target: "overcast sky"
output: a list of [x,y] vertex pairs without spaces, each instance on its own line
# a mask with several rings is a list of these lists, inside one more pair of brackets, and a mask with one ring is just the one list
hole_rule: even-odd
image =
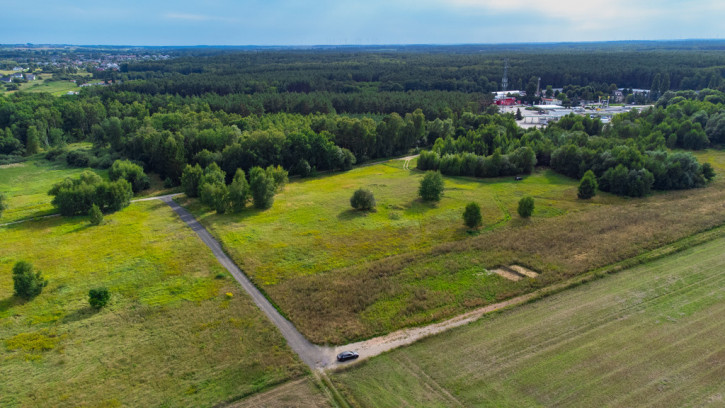
[[0,26],[0,43],[49,43],[121,45],[306,45],[329,44],[441,44],[464,43],[555,42],[712,38],[725,38],[725,0],[607,0],[603,1],[573,0],[370,0],[359,1],[339,0],[206,0],[146,1],[132,0],[101,1],[77,0],[34,0],[30,2],[0,0],[2,19]]

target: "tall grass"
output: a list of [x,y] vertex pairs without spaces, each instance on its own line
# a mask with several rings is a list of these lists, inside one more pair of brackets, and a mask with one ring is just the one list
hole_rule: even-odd
[[[273,209],[266,211],[247,210],[239,214],[220,216],[208,212],[191,200],[185,202],[222,242],[233,258],[311,340],[321,343],[340,343],[373,336],[407,326],[424,324],[545,286],[583,272],[626,259],[693,234],[725,223],[725,182],[719,180],[706,188],[657,194],[643,199],[624,199],[601,193],[594,200],[577,200],[575,181],[542,169],[520,183],[508,178],[485,180],[447,177],[444,198],[435,206],[415,200],[421,172],[402,170],[402,161],[392,161],[385,164],[359,168],[349,172],[291,183],[276,199]],[[517,263],[543,273],[538,279],[511,282],[487,272],[493,267]],[[359,187],[371,188],[378,202],[378,213],[363,215],[349,209],[349,196]],[[471,236],[460,219],[464,206],[472,200],[481,204],[485,231]],[[536,199],[536,210],[532,219],[524,220],[516,215],[516,203],[525,194]],[[713,158],[724,156],[721,152],[707,152]],[[716,170],[724,170],[716,163]]]

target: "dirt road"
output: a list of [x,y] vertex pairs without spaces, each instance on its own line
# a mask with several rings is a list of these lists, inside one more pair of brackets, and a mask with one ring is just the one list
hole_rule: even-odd
[[[188,225],[211,250],[216,258],[230,273],[250,296],[256,305],[264,312],[285,338],[290,346],[299,356],[301,360],[313,370],[331,368],[344,364],[336,362],[336,355],[342,351],[351,350],[358,352],[360,356],[356,361],[360,361],[380,354],[389,350],[410,344],[421,339],[474,321],[487,313],[525,302],[533,297],[535,293],[522,296],[474,310],[445,321],[422,327],[404,329],[378,337],[345,345],[332,347],[316,345],[310,342],[295,328],[293,324],[280,314],[274,306],[224,252],[221,246],[203,226],[186,210],[173,200],[180,193],[137,199],[131,202],[138,202],[160,200],[169,205],[182,221]],[[402,158],[406,164],[415,156]],[[30,220],[22,220],[0,226],[19,223]],[[42,218],[55,217],[59,214],[53,214]]]
[[321,347],[311,343],[286,319],[278,311],[224,252],[220,245],[202,225],[186,210],[174,201],[172,196],[156,197],[168,204],[179,216],[199,237],[210,249],[219,262],[226,268],[252,298],[254,302],[268,317],[281,332],[290,346],[300,357],[303,362],[313,369],[326,366],[328,361],[320,360],[328,354],[321,351]]
[[138,201],[160,200],[168,204],[179,216],[200,238],[210,249],[219,262],[227,269],[258,306],[281,332],[292,349],[300,356],[301,360],[313,370],[331,368],[347,363],[338,363],[335,356],[342,351],[351,350],[358,352],[360,356],[356,361],[360,361],[380,354],[389,350],[410,344],[423,338],[473,322],[485,314],[511,306],[526,302],[537,294],[533,293],[483,307],[441,322],[422,327],[403,329],[383,336],[345,345],[332,347],[315,345],[308,341],[287,319],[283,317],[271,303],[236,265],[222,249],[220,245],[202,225],[186,210],[173,200],[174,195],[143,199]]

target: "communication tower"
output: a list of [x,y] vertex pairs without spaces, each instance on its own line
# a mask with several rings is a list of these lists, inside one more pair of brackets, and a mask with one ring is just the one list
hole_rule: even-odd
[[501,83],[501,90],[505,92],[506,91],[508,90],[508,59],[505,59],[504,71],[503,76]]

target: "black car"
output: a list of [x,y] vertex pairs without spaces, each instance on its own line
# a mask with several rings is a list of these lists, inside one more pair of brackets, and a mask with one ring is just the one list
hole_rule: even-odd
[[359,357],[359,354],[353,351],[344,351],[337,355],[337,360],[340,362],[356,359]]

